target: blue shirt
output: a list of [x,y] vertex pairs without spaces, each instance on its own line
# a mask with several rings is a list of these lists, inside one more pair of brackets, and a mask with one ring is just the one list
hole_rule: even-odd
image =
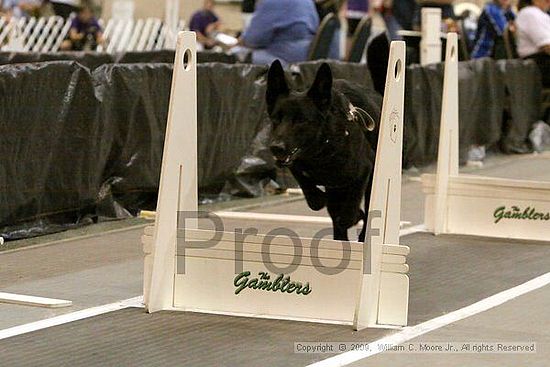
[[472,58],[488,57],[492,56],[493,49],[496,38],[502,36],[508,22],[515,19],[514,13],[509,9],[504,9],[493,3],[488,3],[485,7],[478,21],[478,27],[474,47],[472,53]]
[[313,0],[262,0],[257,5],[249,26],[245,31],[242,37],[246,46],[255,49],[261,49],[287,63],[301,62],[307,60],[309,48],[319,25],[319,18]]

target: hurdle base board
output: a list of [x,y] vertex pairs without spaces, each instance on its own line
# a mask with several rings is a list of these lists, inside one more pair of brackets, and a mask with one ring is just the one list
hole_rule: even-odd
[[[550,213],[550,182],[527,181],[466,175],[449,176],[449,185],[447,199],[447,216],[446,225],[443,233],[472,235],[477,236],[543,241],[548,241],[550,230],[550,220],[539,219],[527,219],[499,217],[507,212],[523,215],[525,210],[543,214]],[[425,195],[425,225],[429,231],[434,232],[435,219],[434,217],[436,197],[435,190],[436,175],[426,173],[422,178],[423,191]]]
[[[304,284],[308,283],[312,291],[307,295],[259,290],[245,288],[239,294],[235,294],[234,278],[236,278],[234,261],[208,258],[194,258],[186,257],[186,274],[175,276],[175,288],[174,307],[181,310],[190,309],[212,311],[222,313],[236,313],[258,317],[269,315],[282,319],[294,318],[301,319],[316,319],[322,322],[327,321],[333,323],[352,323],[355,306],[355,290],[358,286],[360,269],[346,270],[337,275],[324,276],[312,267],[301,266],[289,276],[291,280]],[[266,272],[271,275],[271,280],[275,279],[277,275],[267,270],[264,264],[244,260],[243,265],[243,270],[251,272],[249,279],[258,278],[259,272]],[[215,282],[209,282],[205,277],[214,277]],[[204,288],[199,287],[204,284]]]
[[409,278],[406,274],[386,272],[382,271],[380,278],[380,289],[378,323],[384,325],[399,325],[404,326],[408,324],[409,285]]
[[[248,237],[242,245],[242,251],[235,251],[234,233],[222,233],[219,241],[207,241],[217,233],[212,231],[186,229],[185,238],[179,237],[177,242],[176,261],[177,266],[174,283],[174,302],[170,310],[219,314],[237,316],[352,325],[357,297],[356,290],[361,277],[361,266],[363,243],[350,242],[349,265],[338,268],[342,255],[342,241],[322,240],[319,247],[319,261],[325,266],[337,268],[340,274],[324,274],[315,268],[310,254],[312,239],[300,238],[303,255],[297,269],[290,274],[291,282],[309,283],[312,290],[308,295],[244,288],[239,294],[235,294],[236,255],[242,259],[242,271],[250,271],[249,280],[260,278],[259,273],[264,272],[270,275],[270,281],[275,280],[278,275],[267,270],[267,264],[282,269],[293,263],[294,243],[290,238],[273,238],[269,250],[269,264],[265,260],[262,245],[267,237],[260,235]],[[382,244],[382,253],[380,298],[386,308],[380,315],[380,322],[373,327],[388,328],[407,325],[407,317],[409,281],[407,276],[408,266],[405,262],[410,250],[407,246]],[[153,251],[154,226],[147,226],[142,237],[143,249],[147,259]],[[185,240],[204,242],[205,248],[185,248]],[[183,269],[185,274],[176,274]]]
[[[229,311],[216,311],[194,308],[173,307],[167,308],[163,311],[178,312],[185,312],[223,316],[238,317],[253,318],[271,320],[278,320],[302,322],[335,325],[352,326],[353,322],[335,321],[323,319],[316,319],[308,317],[307,318],[303,318],[291,316],[286,316],[263,314],[242,313]],[[380,326],[373,326],[377,328],[394,329],[401,329],[403,326],[384,325]]]
[[40,297],[24,295],[8,293],[0,292],[0,303],[6,303],[27,306],[49,308],[59,308],[68,307],[72,306],[72,301]]

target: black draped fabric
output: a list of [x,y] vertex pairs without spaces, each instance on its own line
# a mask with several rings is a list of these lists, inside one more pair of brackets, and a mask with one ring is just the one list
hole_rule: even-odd
[[0,235],[8,239],[26,237],[52,232],[64,226],[74,226],[86,221],[87,215],[93,214],[102,177],[98,174],[106,158],[102,151],[103,132],[96,119],[98,103],[93,94],[93,82],[88,70],[74,62],[52,62],[37,64],[23,64],[0,66],[0,134],[2,140],[0,147]]
[[[85,59],[66,61],[41,62],[46,56],[28,60],[35,62],[0,66],[0,178],[0,236],[9,239],[27,237],[69,228],[104,217],[119,218],[135,214],[139,209],[155,209],[172,77],[172,64],[140,61],[170,60],[174,55],[167,53],[143,56],[128,54],[117,63],[97,64],[104,55],[95,55],[92,61]],[[275,166],[268,149],[269,123],[265,109],[266,66],[209,62],[198,65],[198,109],[199,193],[202,198],[215,198],[219,195],[260,196],[287,184]],[[534,63],[519,60],[495,62],[489,58],[459,63],[460,103],[460,148],[462,159],[471,144],[513,146],[525,142],[531,124],[536,119],[540,89],[540,75]],[[443,64],[425,66],[411,65],[406,71],[404,166],[422,166],[436,161],[443,82]],[[370,90],[385,76],[386,68],[330,61],[334,77],[355,82]],[[287,78],[304,89],[311,84],[321,61],[292,65]],[[511,123],[502,125],[506,89],[508,94]],[[7,54],[0,54],[0,61],[22,61]],[[382,74],[372,78],[369,69]]]

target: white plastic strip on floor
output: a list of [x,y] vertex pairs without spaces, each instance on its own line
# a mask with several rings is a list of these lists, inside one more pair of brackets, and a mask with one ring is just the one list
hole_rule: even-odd
[[0,292],[0,303],[5,303],[22,305],[29,306],[49,308],[55,308],[68,307],[72,305],[72,301],[32,296],[17,294]]
[[[398,345],[420,336],[438,329],[461,320],[488,310],[520,296],[548,285],[550,282],[550,272],[517,286],[484,299],[471,305],[430,320],[412,327],[406,327],[401,331],[375,341],[370,344],[375,345],[379,345],[383,344],[392,345]],[[347,365],[372,356],[381,352],[376,348],[370,348],[370,351],[357,351],[347,352],[312,364],[307,367],[338,367]]]
[[423,224],[419,224],[421,225],[417,225],[409,227],[404,228],[400,230],[400,237],[401,237],[417,233],[422,232],[427,232],[427,229],[425,225]]
[[131,307],[141,307],[143,298],[144,297],[140,296],[110,304],[104,305],[66,314],[51,318],[18,326],[2,330],[0,330],[0,340],[27,333],[84,319],[119,310]]

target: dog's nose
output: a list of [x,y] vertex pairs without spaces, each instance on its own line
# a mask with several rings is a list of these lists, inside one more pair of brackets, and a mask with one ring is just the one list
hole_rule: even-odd
[[270,144],[270,149],[273,155],[278,158],[284,157],[286,154],[286,147],[284,143],[280,141],[275,141]]

